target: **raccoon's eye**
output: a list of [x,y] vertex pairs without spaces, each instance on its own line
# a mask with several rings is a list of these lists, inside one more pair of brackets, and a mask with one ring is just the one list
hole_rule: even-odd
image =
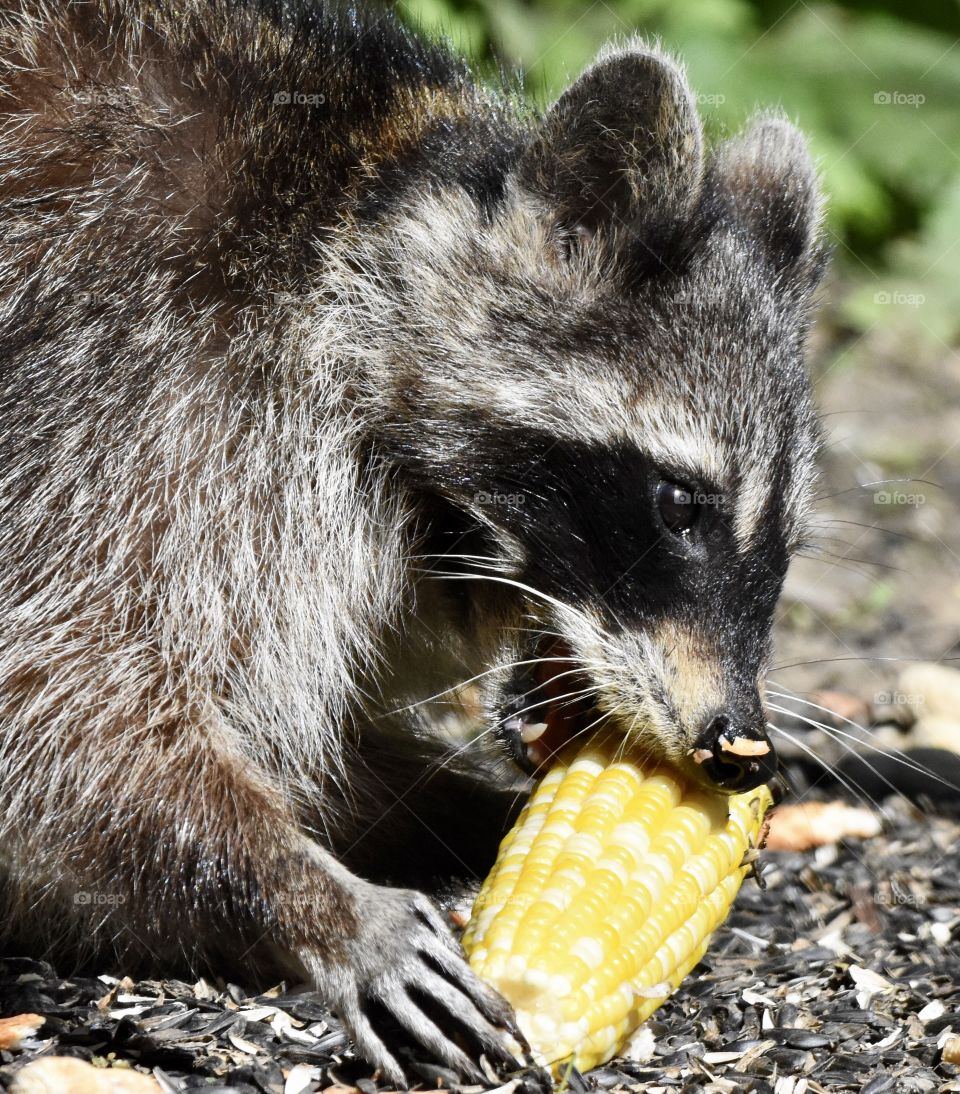
[[660,517],[669,531],[678,535],[688,532],[696,523],[699,512],[699,506],[690,490],[671,482],[661,481],[656,489],[656,503]]

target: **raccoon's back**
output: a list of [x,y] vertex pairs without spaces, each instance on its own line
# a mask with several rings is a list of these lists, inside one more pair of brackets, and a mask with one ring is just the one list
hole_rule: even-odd
[[326,6],[280,17],[271,5],[192,0],[186,4],[102,1],[51,5],[21,2],[2,15],[0,109],[8,116],[0,140],[3,232],[16,238],[21,262],[35,269],[55,245],[62,265],[64,244],[97,243],[91,262],[110,248],[150,241],[153,256],[179,260],[185,292],[193,301],[222,294],[236,304],[268,280],[301,277],[313,257],[318,234],[350,217],[380,214],[413,190],[437,181],[459,181],[476,192],[495,192],[517,135],[499,98],[476,88],[465,65],[442,48],[415,37],[386,15],[357,17]]
[[[0,12],[0,694],[45,689],[44,678],[11,685],[28,642],[56,633],[57,656],[68,653],[79,623],[104,640],[127,625],[147,633],[160,611],[137,586],[154,595],[161,579],[190,602],[176,604],[199,633],[216,634],[216,611],[249,612],[253,589],[266,584],[264,540],[280,523],[262,515],[271,505],[289,515],[285,494],[310,511],[297,530],[311,526],[315,513],[338,507],[330,525],[348,527],[343,511],[360,505],[347,452],[336,498],[313,496],[321,477],[307,474],[316,437],[293,427],[306,360],[296,335],[328,241],[359,239],[408,200],[440,184],[459,184],[479,200],[494,203],[523,135],[506,96],[476,88],[462,63],[382,16],[360,18],[323,8],[281,17],[280,7],[199,0],[177,3],[101,0],[52,4],[19,0]],[[282,559],[302,548],[299,577],[324,564],[332,571],[350,551],[320,551],[292,536]],[[342,574],[323,573],[313,585],[343,586]],[[339,632],[327,644],[333,652],[346,646]],[[181,642],[188,629],[182,618],[172,627]],[[327,451],[343,451],[334,427]],[[182,660],[206,663],[187,648]]]
[[[184,4],[119,0],[50,4],[21,0],[0,14],[0,318],[0,418],[8,460],[60,433],[65,422],[96,427],[98,403],[118,429],[128,407],[136,414],[165,372],[208,377],[224,397],[260,382],[262,366],[285,340],[289,297],[308,292],[329,234],[355,232],[437,183],[459,183],[481,200],[496,201],[506,167],[521,138],[504,96],[476,88],[461,60],[409,33],[388,16],[339,12],[333,8],[191,0]],[[211,361],[230,361],[228,386]]]

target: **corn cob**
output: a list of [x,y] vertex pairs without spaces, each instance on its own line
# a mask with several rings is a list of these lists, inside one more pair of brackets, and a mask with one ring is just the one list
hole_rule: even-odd
[[557,1073],[569,1061],[584,1071],[610,1060],[701,958],[714,928],[724,919],[746,873],[771,797],[767,786],[732,797],[708,794],[685,782],[678,773],[621,759],[611,742],[602,739],[561,755],[537,787],[514,828],[502,842],[498,858],[477,899],[463,940],[473,968],[512,1003],[538,1063]]

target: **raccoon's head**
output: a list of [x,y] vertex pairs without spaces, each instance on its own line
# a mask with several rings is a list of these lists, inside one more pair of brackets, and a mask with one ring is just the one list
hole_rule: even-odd
[[774,773],[762,697],[773,613],[792,551],[803,538],[819,437],[803,362],[810,298],[821,267],[819,186],[802,137],[786,121],[763,117],[706,156],[695,101],[678,66],[658,52],[634,43],[605,52],[539,121],[491,213],[460,193],[424,196],[419,213],[393,225],[394,356],[376,384],[388,394],[383,409],[383,442],[426,498],[434,574],[446,574],[466,626],[481,630],[495,619],[505,658],[491,712],[519,756],[536,761],[561,741],[602,720],[705,782],[733,791],[750,788]]

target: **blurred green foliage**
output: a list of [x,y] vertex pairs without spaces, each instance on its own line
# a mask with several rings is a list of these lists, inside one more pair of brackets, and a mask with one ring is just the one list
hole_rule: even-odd
[[588,63],[604,40],[637,32],[657,39],[684,59],[711,137],[737,130],[755,109],[780,108],[809,134],[829,197],[829,223],[840,277],[849,285],[836,316],[856,332],[883,324],[936,343],[960,341],[960,5],[954,0],[852,0],[844,5],[799,0],[406,0],[398,8],[407,21],[448,37],[482,67],[497,61],[522,70],[527,89],[539,103],[549,102]]

